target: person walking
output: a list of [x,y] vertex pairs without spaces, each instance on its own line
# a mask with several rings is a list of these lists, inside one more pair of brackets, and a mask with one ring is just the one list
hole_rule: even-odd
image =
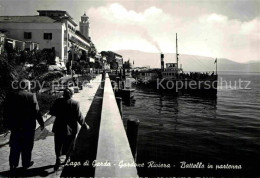
[[85,125],[88,130],[90,128],[89,127],[85,122],[81,113],[79,109],[80,107],[78,102],[72,99],[73,93],[74,92],[70,89],[68,88],[64,90],[63,97],[61,98],[56,99],[50,110],[50,115],[51,115],[56,118],[55,119],[53,126],[52,132],[54,132],[55,153],[56,155],[56,163],[54,168],[56,171],[61,164],[61,157],[62,155],[66,155],[66,160],[68,159],[69,153],[74,147],[75,140],[78,130],[78,122],[81,126]]
[[34,142],[34,137],[36,125],[36,119],[40,125],[42,131],[44,128],[44,122],[39,110],[38,101],[37,103],[36,95],[30,92],[30,81],[23,78],[18,84],[19,89],[8,94],[5,99],[4,104],[4,110],[3,112],[4,122],[7,127],[11,132],[9,144],[10,148],[9,162],[10,166],[10,170],[13,170],[18,167],[20,154],[22,158],[22,166],[26,169],[33,165],[33,161],[31,161],[31,156],[33,148]]

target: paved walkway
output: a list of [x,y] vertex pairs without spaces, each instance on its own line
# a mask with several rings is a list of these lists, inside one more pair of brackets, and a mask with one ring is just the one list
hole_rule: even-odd
[[[70,160],[64,168],[61,174],[62,177],[94,177],[95,170],[95,166],[94,168],[91,163],[96,159],[97,151],[98,140],[101,115],[102,110],[103,94],[104,83],[101,84],[102,87],[97,90],[95,97],[93,100],[85,119],[87,124],[91,127],[88,131],[85,126],[79,131],[78,136],[76,140],[75,148],[71,153]],[[73,164],[71,163],[77,163],[77,165]]]
[[[30,176],[37,177],[37,176],[58,177],[60,176],[62,170],[55,172],[53,171],[53,167],[55,163],[54,139],[54,135],[51,131],[53,124],[53,120],[48,118],[51,116],[47,116],[43,119],[45,119],[45,128],[42,132],[39,128],[36,130],[35,137],[34,148],[32,154],[32,161],[34,161],[34,165],[27,170],[26,173],[22,172],[21,166],[21,160],[17,171],[17,175],[26,177]],[[83,115],[86,116],[88,112],[97,90],[101,82],[101,75],[98,75],[95,79],[90,81],[79,93],[74,93],[73,99],[79,101],[80,105],[80,109]],[[0,148],[0,177],[3,176],[9,175],[9,160],[8,162],[9,154],[10,149],[8,144]]]

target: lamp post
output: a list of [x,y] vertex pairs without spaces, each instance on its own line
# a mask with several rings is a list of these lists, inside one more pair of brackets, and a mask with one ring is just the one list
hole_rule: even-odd
[[71,52],[72,56],[71,61],[71,75],[73,79],[73,71],[72,67],[73,67],[74,53],[74,45],[72,42]]

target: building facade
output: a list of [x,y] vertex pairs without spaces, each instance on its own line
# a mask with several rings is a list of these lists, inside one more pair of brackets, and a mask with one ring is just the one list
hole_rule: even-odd
[[[38,10],[39,15],[33,16],[0,16],[0,29],[6,30],[7,36],[11,38],[27,42],[25,43],[37,42],[41,49],[55,49],[56,55],[62,61],[65,63],[68,61],[69,51],[76,49],[81,50],[88,51],[90,46],[90,37],[86,36],[79,31],[76,30],[77,24],[73,19],[66,11],[52,10]],[[82,17],[85,24],[85,13]],[[90,26],[84,26],[83,29],[88,27]],[[88,31],[87,29],[84,31]]]
[[123,68],[123,57],[121,55],[111,51],[102,51],[101,54],[106,57],[107,64],[109,64],[111,70],[112,69],[119,69]]

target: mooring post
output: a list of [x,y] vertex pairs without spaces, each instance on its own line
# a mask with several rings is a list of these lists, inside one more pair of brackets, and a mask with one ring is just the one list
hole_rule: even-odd
[[116,77],[116,82],[118,90],[120,87],[120,77]]
[[127,135],[130,146],[132,153],[133,156],[136,162],[137,154],[137,150],[138,134],[138,130],[140,122],[139,120],[135,119],[128,119],[127,122]]
[[117,106],[118,106],[120,113],[120,114],[123,119],[122,110],[122,98],[120,97],[116,97]]

